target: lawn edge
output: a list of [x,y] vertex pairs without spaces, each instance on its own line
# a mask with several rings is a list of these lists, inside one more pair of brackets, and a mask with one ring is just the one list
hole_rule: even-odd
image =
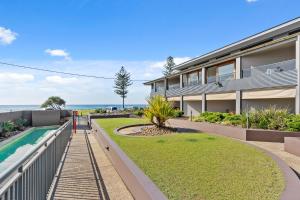
[[255,145],[256,144],[247,143],[244,141],[239,141],[242,143],[247,144],[263,152],[268,156],[272,158],[280,169],[283,174],[284,178],[285,187],[283,191],[280,196],[280,200],[299,200],[300,194],[300,189],[299,191],[300,185],[300,180],[294,171],[280,158],[278,156],[267,150]]

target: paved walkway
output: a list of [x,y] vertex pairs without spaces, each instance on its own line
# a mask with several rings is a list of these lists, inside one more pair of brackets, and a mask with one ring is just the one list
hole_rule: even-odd
[[[54,195],[55,200],[87,199],[92,200],[134,200],[130,192],[129,192],[121,178],[104,152],[92,131],[88,130],[86,135],[84,130],[78,130],[76,135],[74,134],[63,165],[61,173],[58,180]],[[88,129],[87,124],[87,120],[84,118],[80,118],[78,124],[79,129]]]
[[104,192],[105,188],[101,188],[101,184],[99,183],[99,179],[95,173],[94,166],[89,151],[85,135],[84,135],[83,131],[78,131],[78,133],[74,135],[72,140],[68,151],[64,163],[57,185],[54,196],[54,199],[58,200],[65,199],[96,199],[94,200],[102,199],[106,199]]
[[95,154],[95,159],[97,163],[99,170],[100,170],[103,181],[110,199],[117,200],[133,200],[133,198],[121,178],[104,152],[99,143],[96,139],[94,134],[92,131],[92,133],[88,135],[91,146]]
[[[283,160],[292,168],[298,173],[298,176],[300,173],[300,157],[297,156],[284,151],[284,144],[282,143],[265,142],[247,141],[242,141],[244,142],[252,144],[269,151],[273,153],[279,157]],[[192,122],[188,120],[178,119],[172,119],[168,121],[169,125],[173,127],[179,127],[185,129],[192,129],[201,131],[197,125],[197,122]]]

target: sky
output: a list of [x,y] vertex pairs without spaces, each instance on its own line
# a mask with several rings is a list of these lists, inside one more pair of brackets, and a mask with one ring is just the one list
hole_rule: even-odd
[[[226,45],[299,16],[300,0],[205,0],[108,0],[0,0],[0,61],[5,62],[73,73],[79,73],[98,76],[113,77],[122,65],[131,73],[132,79],[149,80],[162,76],[162,68],[167,57],[173,55],[177,64]],[[84,78],[15,68],[0,64],[0,104],[4,105],[21,104],[40,104],[50,96],[60,96],[66,100],[67,104],[120,104],[122,99],[113,92],[114,81],[89,78]],[[129,89],[129,93],[125,103],[144,103],[150,92],[150,88],[143,85],[143,82],[135,82]]]

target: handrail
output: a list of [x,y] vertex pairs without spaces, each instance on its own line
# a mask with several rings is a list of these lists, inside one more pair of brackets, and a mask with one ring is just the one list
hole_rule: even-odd
[[68,126],[72,121],[70,120],[67,122],[56,130],[55,129],[55,133],[54,133],[47,138],[47,140],[42,143],[38,145],[30,151],[31,152],[17,162],[11,167],[8,169],[2,174],[0,174],[0,185],[9,177],[17,170],[20,170],[23,166],[26,161],[29,162],[29,159],[33,157],[42,146],[47,145],[47,141],[48,142],[54,137],[58,136],[64,128]]

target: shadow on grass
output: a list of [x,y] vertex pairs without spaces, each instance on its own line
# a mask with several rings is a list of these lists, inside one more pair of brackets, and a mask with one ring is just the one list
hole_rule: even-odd
[[180,128],[176,127],[178,133],[202,133],[198,130],[187,128]]
[[188,142],[198,142],[198,139],[192,138],[190,138],[185,140]]
[[214,137],[208,137],[205,139],[212,140],[216,140],[216,138]]
[[163,140],[158,140],[157,143],[165,143],[167,141]]

